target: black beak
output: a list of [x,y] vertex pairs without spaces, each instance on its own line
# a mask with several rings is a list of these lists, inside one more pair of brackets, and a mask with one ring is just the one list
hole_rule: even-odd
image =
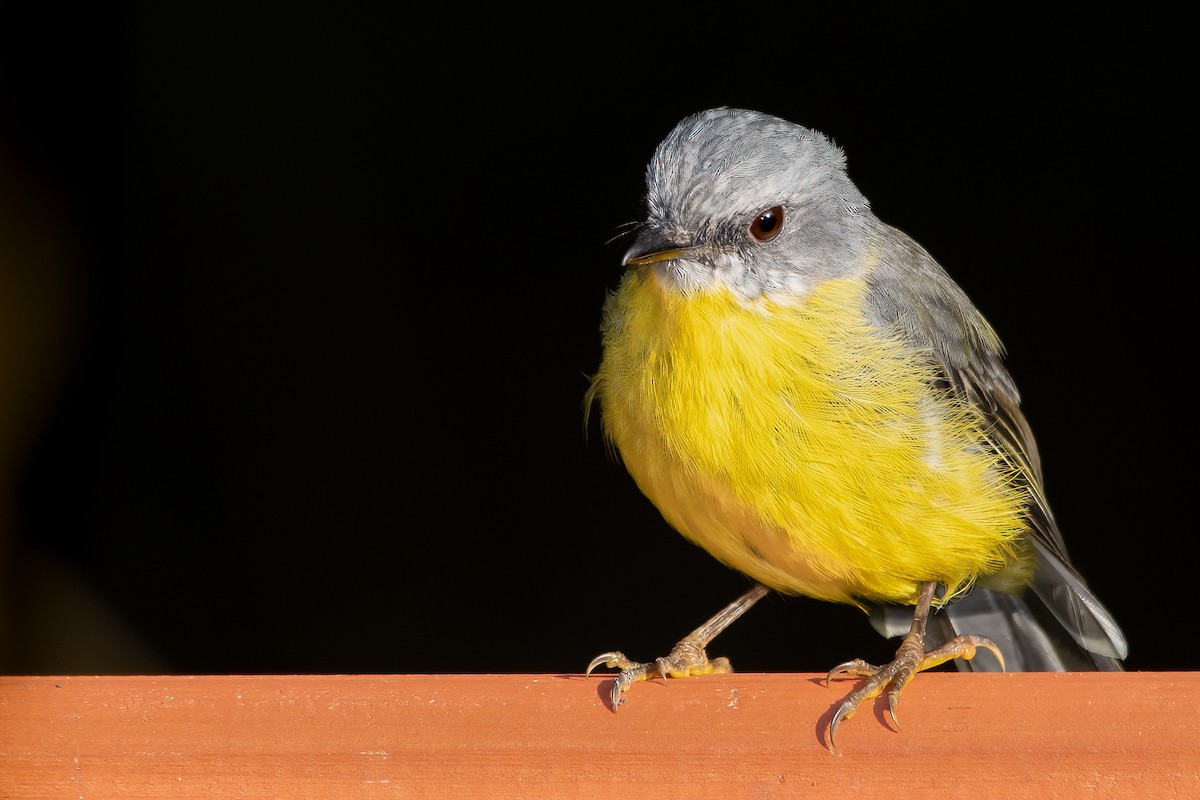
[[642,231],[633,244],[625,254],[622,262],[624,266],[633,265],[638,266],[683,257],[695,248],[670,240],[657,230],[648,228]]

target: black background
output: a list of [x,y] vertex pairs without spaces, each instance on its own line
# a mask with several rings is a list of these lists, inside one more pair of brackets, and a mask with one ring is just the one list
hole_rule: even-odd
[[[334,672],[573,672],[607,648],[652,659],[744,588],[747,582],[671,532],[582,418],[582,397],[599,357],[599,307],[620,276],[618,226],[639,217],[644,166],[657,143],[681,116],[716,104],[758,108],[825,131],[846,149],[852,176],[883,219],[909,232],[951,271],[1001,333],[1042,450],[1048,492],[1077,565],[1128,631],[1131,669],[1197,669],[1191,620],[1194,462],[1191,151],[1184,110],[1194,104],[1195,83],[1169,39],[1172,20],[916,19],[859,12],[825,20],[799,7],[725,8],[720,16],[554,16],[462,11],[455,19],[356,9],[147,4],[60,17],[50,10],[9,11],[0,63],[0,137],[9,204],[25,214],[14,226],[57,254],[51,342],[36,410],[17,422],[28,441],[14,452],[4,578],[10,641],[2,665],[7,671]],[[849,657],[883,658],[890,649],[853,609],[773,595],[713,646],[743,670],[819,671]],[[69,573],[138,646],[94,646],[73,608],[45,615],[44,564]],[[13,274],[43,269],[36,255],[9,263]]]

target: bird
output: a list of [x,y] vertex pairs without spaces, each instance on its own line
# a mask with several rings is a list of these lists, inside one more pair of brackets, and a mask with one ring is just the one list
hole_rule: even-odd
[[845,151],[821,132],[760,111],[719,106],[683,118],[658,145],[646,169],[645,218],[633,227],[618,287],[606,297],[601,316],[602,357],[584,397],[585,417],[598,405],[603,436],[641,490],[673,529],[754,584],[657,660],[639,663],[612,649],[591,660],[586,675],[602,666],[619,670],[610,695],[614,712],[639,680],[730,672],[729,658],[707,655],[712,640],[771,590],[860,607],[884,636],[903,636],[892,662],[878,666],[856,658],[837,665],[825,676],[863,679],[832,714],[826,744],[835,750],[837,729],[865,702],[885,694],[893,725],[903,687],[918,673],[953,660],[960,669],[1027,671],[1121,670],[1129,649],[1123,631],[1072,564],[1044,492],[1041,461],[997,332],[927,249],[880,219],[849,175]]

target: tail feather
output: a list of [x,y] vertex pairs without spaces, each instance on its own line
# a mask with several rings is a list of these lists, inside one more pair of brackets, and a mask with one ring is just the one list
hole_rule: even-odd
[[[961,634],[979,634],[994,640],[1004,656],[1006,670],[1017,672],[1063,671],[1121,671],[1128,646],[1120,628],[1071,567],[1052,554],[1043,551],[1029,591],[1019,596],[978,587],[930,615],[925,645],[930,650]],[[909,632],[913,613],[910,607],[882,606],[871,611],[872,626],[888,639]],[[999,671],[999,662],[983,653],[971,661],[955,660],[962,671]]]
[[[1119,671],[1123,669],[1120,660],[1109,655],[1096,653],[1080,645],[1058,621],[1036,593],[1030,592],[1020,597],[980,588],[943,609],[931,619],[931,629],[936,624],[939,638],[948,639],[961,634],[973,633],[985,635],[994,640],[1004,655],[1006,670],[1015,672],[1078,671]],[[977,658],[971,661],[955,660],[959,669],[965,671],[995,671],[999,667],[993,659]]]
[[1065,630],[1070,633],[1079,646],[1090,653],[1115,659],[1122,659],[1127,656],[1128,646],[1122,631],[1111,615],[1095,597],[1075,570],[1041,542],[1035,539],[1039,557],[1039,564],[1031,584],[1032,592]]

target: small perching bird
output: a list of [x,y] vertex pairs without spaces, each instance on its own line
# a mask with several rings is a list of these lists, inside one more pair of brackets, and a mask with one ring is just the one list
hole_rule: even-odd
[[599,401],[603,428],[639,487],[678,532],[758,583],[655,662],[637,663],[618,652],[603,653],[590,664],[620,668],[611,696],[615,710],[632,683],[649,678],[730,671],[727,659],[708,659],[708,642],[771,589],[862,607],[886,635],[898,634],[897,606],[916,606],[895,660],[881,667],[850,660],[829,672],[867,678],[834,713],[828,740],[861,703],[887,690],[892,715],[904,684],[918,672],[956,658],[965,669],[979,646],[993,651],[999,667],[1019,670],[1120,669],[1127,650],[1122,631],[1073,568],[1045,498],[1037,450],[994,330],[932,257],[905,234],[879,221],[847,174],[843,152],[820,133],[762,113],[719,107],[684,119],[660,144],[647,170],[646,218],[623,261],[629,268],[602,313],[603,357],[586,402]]

